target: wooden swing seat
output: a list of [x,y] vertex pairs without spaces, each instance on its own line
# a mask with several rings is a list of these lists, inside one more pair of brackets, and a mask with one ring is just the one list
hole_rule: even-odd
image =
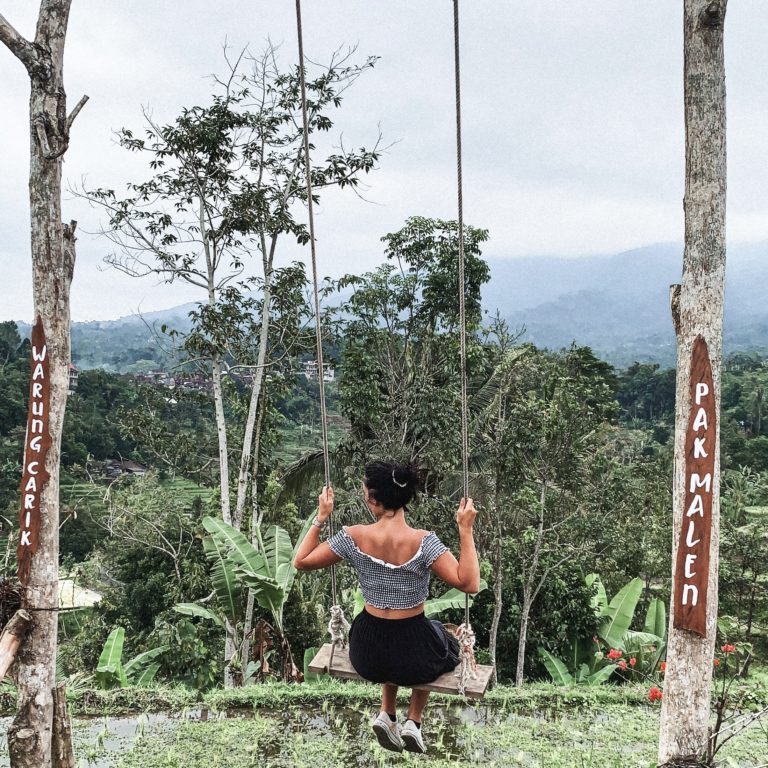
[[[332,644],[326,643],[320,649],[308,666],[309,671],[318,674],[328,674],[334,677],[367,682],[355,671],[350,662],[347,649],[336,648],[331,659]],[[491,682],[494,668],[491,666],[477,665],[477,676],[469,681],[465,690],[465,696],[475,699],[482,699]],[[451,695],[459,695],[458,686],[458,675],[454,672],[447,672],[429,684],[415,685],[406,687]]]

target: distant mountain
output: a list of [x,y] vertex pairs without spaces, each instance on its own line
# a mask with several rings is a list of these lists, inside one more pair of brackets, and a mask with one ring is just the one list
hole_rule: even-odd
[[[669,285],[681,281],[683,245],[659,244],[608,256],[563,257],[533,257],[489,260],[491,278],[483,293],[483,308],[491,314],[498,310],[514,329],[525,329],[524,339],[549,348],[562,348],[575,342],[592,347],[599,356],[623,368],[635,361],[652,361],[668,367],[675,363],[675,341],[669,307]],[[73,361],[81,368],[103,367],[115,371],[140,371],[166,366],[168,359],[159,341],[163,324],[185,332],[189,327],[188,312],[195,304],[186,304],[169,309],[107,321],[73,323]],[[726,284],[725,352],[748,351],[768,352],[768,243],[729,248]],[[21,332],[29,334],[29,327],[19,323]]]
[[[669,285],[681,280],[682,245],[661,244],[607,256],[593,256],[569,259],[545,257],[490,261],[491,280],[484,293],[483,307],[491,313],[498,309],[513,328],[525,328],[524,339],[545,347],[560,348],[575,342],[590,346],[602,357],[619,366],[626,366],[635,361],[653,361],[669,367],[675,363],[675,340],[669,307]],[[768,351],[768,305],[765,287],[768,283],[768,243],[755,246],[731,248],[728,254],[724,342],[726,353],[739,350]]]

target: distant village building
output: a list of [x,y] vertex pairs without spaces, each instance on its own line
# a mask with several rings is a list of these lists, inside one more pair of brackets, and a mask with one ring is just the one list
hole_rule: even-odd
[[[310,381],[314,380],[318,380],[318,370],[319,366],[316,360],[310,360],[303,363],[303,372],[306,379]],[[324,371],[323,378],[325,382],[331,382],[335,380],[335,369],[328,363],[324,363]]]
[[104,463],[104,478],[110,482],[118,479],[124,475],[141,477],[147,473],[147,467],[133,461],[117,459],[111,459]]
[[69,369],[69,392],[72,393],[76,390],[78,383],[79,372],[77,368],[70,362]]

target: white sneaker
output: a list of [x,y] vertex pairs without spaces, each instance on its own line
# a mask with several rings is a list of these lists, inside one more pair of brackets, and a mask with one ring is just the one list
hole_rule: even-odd
[[387,713],[381,712],[373,722],[372,727],[379,743],[384,748],[392,751],[401,752],[403,749],[403,742],[400,735],[400,727],[398,722],[393,722]]
[[405,750],[421,754],[426,753],[426,747],[423,739],[421,729],[410,719],[406,721],[401,732],[401,739]]

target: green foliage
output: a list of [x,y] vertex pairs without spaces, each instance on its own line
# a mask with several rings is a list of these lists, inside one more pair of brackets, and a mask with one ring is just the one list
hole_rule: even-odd
[[168,648],[164,646],[159,647],[143,652],[124,664],[122,660],[125,632],[124,627],[117,627],[109,635],[100,656],[94,677],[102,688],[127,687],[131,685],[143,686],[152,682],[160,667],[155,660],[166,652]]
[[[592,591],[591,605],[599,619],[597,635],[592,638],[573,636],[565,662],[540,645],[538,652],[547,671],[554,682],[561,685],[583,684],[590,685],[599,685],[609,680],[617,669],[615,661],[607,658],[605,648],[616,653],[621,651],[634,661],[634,667],[628,667],[627,675],[635,673],[649,675],[656,671],[665,651],[666,629],[666,612],[664,604],[654,597],[646,614],[643,632],[629,630],[642,589],[641,579],[634,579],[619,590],[609,603],[600,576],[593,573],[585,577],[585,583]],[[659,629],[657,635],[652,629]],[[605,644],[601,649],[600,640]]]

